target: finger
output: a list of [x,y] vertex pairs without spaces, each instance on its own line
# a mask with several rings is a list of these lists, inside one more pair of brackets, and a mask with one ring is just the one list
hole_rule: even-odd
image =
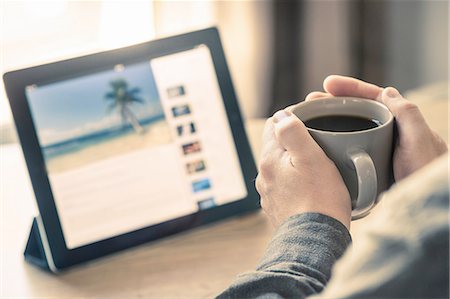
[[315,91],[310,93],[305,97],[305,101],[308,101],[320,98],[329,97],[333,96],[332,94],[323,92]]
[[413,103],[409,101],[402,97],[398,90],[392,87],[388,87],[383,90],[381,96],[381,100],[388,108],[396,119],[399,129],[400,130],[409,135],[413,136],[418,134],[423,129],[428,129],[426,122],[418,107]]
[[274,124],[272,118],[269,118],[266,122],[264,129],[263,136],[263,146],[261,152],[261,157],[260,161],[263,161],[268,160],[272,155],[275,158],[279,157],[285,150],[281,147],[276,138],[274,131]]
[[336,75],[332,75],[325,78],[323,86],[325,91],[335,96],[349,96],[380,100],[383,88],[373,84],[369,83],[353,78],[342,76]]
[[258,165],[258,173],[257,182],[259,178],[259,183],[261,183],[261,176],[269,180],[274,178],[274,175],[276,166],[286,152],[280,145],[276,139],[274,131],[274,127],[272,118],[269,118],[266,122],[263,135],[263,145],[261,150],[261,154]]
[[273,118],[271,117],[266,120],[263,132],[263,143],[266,143],[270,141],[274,140],[275,135],[274,133]]
[[438,153],[438,155],[444,154],[444,153],[448,152],[448,146],[447,144],[437,132],[433,130],[431,130],[435,141],[436,141],[436,149]]
[[264,180],[260,174],[259,173],[255,180],[255,187],[258,193],[261,197],[261,201],[263,196],[265,194],[264,189],[265,191],[265,185],[263,181]]
[[312,144],[315,144],[314,140],[313,140],[302,121],[297,117],[290,112],[285,110],[281,110],[274,114],[273,118],[274,126],[274,132],[278,142],[282,147],[293,155],[300,153]]

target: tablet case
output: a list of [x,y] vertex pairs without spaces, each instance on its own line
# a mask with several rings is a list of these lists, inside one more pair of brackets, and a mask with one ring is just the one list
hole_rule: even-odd
[[34,216],[33,220],[30,233],[28,239],[24,253],[25,260],[45,270],[50,272],[50,270],[45,253],[36,218]]

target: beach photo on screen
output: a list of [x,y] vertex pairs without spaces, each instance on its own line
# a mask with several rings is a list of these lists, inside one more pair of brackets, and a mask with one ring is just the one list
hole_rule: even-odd
[[165,118],[153,75],[148,62],[129,65],[117,65],[108,70],[40,86],[33,85],[28,87],[26,91],[31,108],[32,115],[48,171],[52,173],[75,169],[103,159],[121,155],[144,148],[154,147],[171,142],[170,128]]

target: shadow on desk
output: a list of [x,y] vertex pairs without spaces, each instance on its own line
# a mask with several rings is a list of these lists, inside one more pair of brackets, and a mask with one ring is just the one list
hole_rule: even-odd
[[[1,250],[2,270],[0,298],[20,297],[93,298],[99,297],[106,298],[195,298],[212,297],[228,286],[238,274],[255,268],[272,234],[271,226],[263,214],[258,212],[223,221],[137,247],[82,265],[70,269],[57,275],[47,273],[25,262],[22,255],[33,216],[38,213],[22,153],[18,144],[2,146],[1,164],[8,174],[2,177],[3,181],[1,204],[3,210],[1,222]],[[255,141],[254,148],[258,157],[264,120],[253,121],[250,129],[251,139]]]
[[9,294],[16,296],[39,296],[64,298],[75,297],[124,297],[128,298],[143,297],[164,298],[189,297],[193,298],[212,297],[228,286],[237,274],[254,269],[258,262],[272,234],[272,230],[265,216],[261,212],[257,212],[240,217],[228,220],[159,241],[147,244],[80,266],[71,269],[56,276],[42,271],[28,264],[24,265],[25,269],[25,283],[29,289],[20,294]]

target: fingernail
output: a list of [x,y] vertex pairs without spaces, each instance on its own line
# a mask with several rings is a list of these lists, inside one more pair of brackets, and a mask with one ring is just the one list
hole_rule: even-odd
[[391,98],[396,98],[400,97],[400,94],[397,89],[396,89],[392,87],[388,87],[387,89],[386,87],[386,95]]
[[278,123],[287,118],[291,116],[292,114],[291,112],[284,110],[279,110],[281,111],[277,111],[273,116],[273,121],[274,123]]

